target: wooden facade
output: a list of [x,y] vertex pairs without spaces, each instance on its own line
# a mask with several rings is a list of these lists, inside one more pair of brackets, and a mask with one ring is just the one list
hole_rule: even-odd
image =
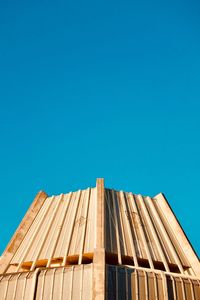
[[135,299],[139,300],[146,299],[190,299],[195,300],[200,299],[200,264],[197,256],[163,194],[159,194],[153,198],[105,188],[103,179],[97,179],[96,187],[51,197],[43,192],[39,192],[34,201],[0,259],[0,300],[43,299]]

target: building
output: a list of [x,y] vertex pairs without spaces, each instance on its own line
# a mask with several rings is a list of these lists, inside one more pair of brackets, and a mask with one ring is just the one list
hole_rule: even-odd
[[159,194],[152,198],[104,188],[104,179],[97,179],[96,187],[51,197],[44,192],[39,192],[0,259],[0,300],[21,300],[46,299],[50,300],[79,299],[85,300],[94,299],[102,300],[107,299],[132,299],[139,300],[143,299],[200,300],[200,264],[198,258],[163,194]]

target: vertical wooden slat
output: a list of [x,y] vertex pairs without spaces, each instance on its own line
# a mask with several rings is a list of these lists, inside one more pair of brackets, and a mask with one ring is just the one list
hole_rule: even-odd
[[[134,264],[137,268],[138,267],[138,263],[135,247],[133,240],[130,224],[130,222],[126,215],[125,217],[127,230],[128,230],[128,235],[131,246],[132,256],[133,256]],[[124,193],[122,192],[120,192],[120,196],[122,201],[122,205],[124,212],[127,211],[127,207],[126,209],[125,204]]]
[[168,300],[168,296],[167,283],[166,275],[162,272],[161,275],[163,287],[164,295],[164,299],[162,300]]
[[128,274],[129,276],[127,268],[125,268],[125,275],[126,289],[126,300],[129,300],[129,287]]
[[157,280],[156,275],[157,274],[153,273],[154,282],[154,286],[155,300],[158,300],[158,293]]
[[84,269],[84,265],[81,265],[81,272],[80,287],[80,300],[82,300],[83,292],[83,277]]
[[[126,232],[125,233],[126,227],[126,225],[125,225],[124,226],[124,219],[123,217],[124,213],[123,204],[122,206],[121,192],[116,192],[116,196],[118,205],[117,204],[118,208],[118,217],[117,215],[119,222],[119,227],[121,230],[121,239],[123,247],[123,255],[127,256],[128,255],[128,251],[127,247],[128,247],[126,240],[126,236],[125,238]],[[125,224],[127,223],[125,221]],[[126,220],[126,216],[125,219]]]
[[174,214],[166,199],[163,194],[162,195],[161,193],[154,197],[154,198],[162,212],[162,213],[169,225],[172,229],[177,240],[181,246],[181,248],[185,256],[191,264],[192,268],[196,275],[200,275],[200,265],[199,260],[191,245],[179,223]]
[[[11,259],[11,264],[19,263],[23,255],[27,250],[29,248],[28,252],[27,253],[25,258],[24,256],[24,261],[31,261],[32,259],[32,254],[37,247],[38,240],[40,239],[41,235],[42,228],[44,228],[44,224],[48,218],[49,212],[51,211],[52,207],[53,206],[51,201],[52,197],[48,197],[42,206],[40,210],[35,218],[32,223],[27,233],[22,242],[14,255],[12,261]],[[39,223],[42,225],[41,226],[38,231],[37,230]],[[36,235],[33,241],[31,241],[33,235],[35,235],[36,233]],[[31,246],[29,249],[30,240],[31,242]],[[41,220],[42,218],[42,222],[41,224],[40,222]],[[48,210],[48,215],[47,213]]]
[[58,241],[58,244],[55,250],[55,253],[56,257],[64,257],[66,246],[66,239],[68,238],[69,234],[69,229],[71,228],[71,224],[73,221],[72,216],[74,216],[74,211],[76,211],[77,207],[77,196],[79,193],[79,191],[75,192],[72,192],[72,194],[69,203],[69,207],[67,212],[66,217],[63,224],[63,228],[61,230],[60,237]]
[[139,300],[140,295],[139,294],[139,275],[137,271],[138,270],[133,271],[135,272],[135,289],[134,293],[135,291],[136,300]]
[[[39,272],[40,274],[40,270],[39,268],[35,270],[33,274],[32,284],[31,289],[29,294],[30,296],[30,300],[35,300],[36,290],[37,283],[38,277]],[[42,294],[44,290],[44,281],[43,280],[42,285],[43,283]],[[47,271],[46,269],[44,272],[44,278],[43,278],[45,281],[45,275]],[[43,299],[42,297],[41,299]]]
[[163,223],[162,223],[158,214],[154,206],[153,201],[154,200],[149,197],[146,197],[147,201],[148,199],[148,204],[150,208],[150,209],[155,221],[157,224],[162,236],[165,241],[165,242],[169,248],[174,259],[181,273],[184,274],[184,271],[180,260],[168,235],[164,227]]
[[46,240],[46,238],[50,230],[55,217],[62,200],[62,199],[64,195],[62,193],[59,197],[59,200],[58,198],[57,203],[54,209],[54,213],[53,211],[50,219],[51,220],[49,220],[47,228],[46,228],[44,233],[43,234],[42,242],[36,253],[35,259],[30,269],[31,271],[34,270],[38,259],[41,252],[44,244]]
[[70,288],[70,300],[73,300],[73,279],[75,270],[73,269],[76,267],[72,266],[70,274],[71,276],[71,280],[69,290]]
[[50,291],[50,299],[48,300],[53,300],[53,293],[54,287],[55,277],[55,273],[57,269],[55,269],[57,268],[53,269],[53,271],[51,275],[52,279],[52,281]]
[[124,197],[126,205],[127,210],[126,214],[128,215],[130,225],[133,238],[133,242],[134,244],[137,257],[144,257],[144,251],[146,254],[143,243],[141,241],[140,231],[138,229],[138,225],[136,221],[135,214],[135,213],[131,204],[130,198],[128,194],[124,192]]
[[84,218],[85,222],[83,225],[83,228],[81,237],[80,248],[78,264],[80,265],[82,262],[82,258],[84,245],[86,232],[86,227],[88,220],[88,212],[89,204],[90,194],[91,190],[89,189],[88,188],[87,192],[85,208]]
[[97,179],[96,186],[96,212],[94,212],[96,216],[96,243],[95,241],[96,248],[94,249],[93,266],[93,277],[92,281],[93,285],[93,292],[92,299],[97,300],[104,300],[105,298],[105,294],[106,278],[105,274],[106,270],[105,259],[105,208],[105,199],[104,180],[102,179]]
[[118,268],[116,265],[115,270],[115,276],[116,290],[116,300],[118,300],[119,296],[119,289],[118,274]]
[[[110,206],[110,202],[109,202],[107,194],[108,194],[108,191],[105,191],[105,199],[107,211],[106,213],[108,214],[109,231],[109,238],[110,252],[114,252],[113,245],[112,230],[111,222],[113,217],[112,218]],[[108,236],[107,232],[106,235]],[[106,245],[107,247],[107,244]]]
[[54,237],[54,240],[52,242],[53,245],[51,245],[51,250],[47,264],[46,268],[47,267],[49,267],[51,263],[53,255],[54,255],[55,249],[57,245],[58,240],[63,226],[65,219],[69,206],[70,201],[71,199],[72,193],[70,192],[68,196],[68,199],[65,201],[68,201],[65,206],[65,209],[63,209],[63,212],[61,217],[60,224],[58,227],[57,233]]
[[70,225],[69,234],[67,238],[65,254],[64,253],[64,258],[62,264],[62,266],[65,266],[66,264],[68,254],[70,243],[71,240],[74,227],[75,220],[79,202],[81,194],[81,193],[80,189],[76,195],[77,196],[76,201],[77,202],[76,205],[75,209],[73,210],[73,214],[71,219],[72,221]]
[[145,285],[145,296],[146,300],[150,299],[149,298],[148,284],[148,279],[147,274],[144,270]]
[[15,300],[17,288],[18,282],[18,280],[21,275],[21,273],[20,273],[16,276],[15,280],[15,284],[13,294],[12,300]]
[[[40,254],[41,257],[47,259],[51,256],[52,249],[54,248],[55,242],[59,228],[59,224],[62,217],[62,215],[65,210],[63,206],[64,206],[64,200],[66,196],[67,195],[63,195],[62,199],[57,212],[56,213],[54,220],[50,227],[51,227],[48,234],[47,234],[45,243],[44,244],[43,248]],[[53,211],[48,214],[51,215],[52,215]],[[44,226],[44,228],[48,225],[49,219],[46,226]],[[55,197],[58,198],[58,197],[59,196]],[[67,196],[69,195],[68,193]],[[56,200],[57,202],[57,199]],[[41,238],[40,239],[41,241]]]
[[97,212],[96,217],[96,223],[97,221],[96,230],[96,248],[105,248],[105,201],[104,180],[100,178],[98,179],[97,180],[96,187],[97,191],[97,195],[96,212]]
[[186,266],[188,270],[184,270],[184,274],[192,275],[196,275],[191,267],[190,263],[183,250],[182,249],[181,245],[178,240],[176,236],[176,232],[174,232],[172,226],[171,228],[170,220],[167,220],[166,215],[165,217],[165,212],[163,212],[157,200],[158,199],[152,198],[153,203],[156,210],[161,221],[164,226],[167,233],[172,243],[181,262],[182,266]]
[[173,295],[174,299],[172,300],[176,300],[177,299],[176,294],[176,290],[175,281],[173,276],[169,276],[171,277],[173,290]]
[[116,208],[116,204],[115,199],[116,201],[114,194],[114,192],[113,189],[111,193],[112,197],[111,196],[113,204],[114,216],[114,222],[115,230],[117,245],[118,262],[120,264],[122,264],[121,251],[120,244],[119,229],[118,221],[117,217]]
[[62,300],[63,298],[63,285],[64,279],[65,267],[63,267],[62,270],[61,276],[60,289],[59,296],[59,300]]
[[192,298],[191,300],[195,300],[194,292],[193,285],[190,279],[187,280],[189,280],[191,292]]
[[24,281],[22,292],[22,299],[20,300],[24,300],[25,296],[25,292],[26,288],[27,278],[28,274],[26,274]]
[[50,199],[52,199],[55,197],[51,197],[50,196],[49,202],[50,202],[45,209],[42,215],[40,220],[37,225],[29,241],[29,244],[22,256],[19,262],[18,267],[16,271],[17,272],[19,271],[27,254],[32,246],[33,242],[35,241],[35,237],[36,237],[39,231],[41,226],[44,221],[45,217],[48,213],[48,211],[49,211],[52,204],[52,200],[51,202]]
[[181,284],[181,286],[182,290],[183,300],[187,300],[186,297],[184,284],[183,280],[180,276]]
[[149,214],[145,204],[144,201],[143,197],[140,195],[138,195],[138,199],[140,202],[145,218],[150,230],[156,245],[156,246],[161,258],[167,272],[170,272],[168,264],[166,260],[165,255],[162,249],[162,247],[160,243],[159,239],[155,230]]
[[137,206],[135,202],[135,198],[134,198],[133,194],[129,193],[130,205],[132,206],[136,221],[138,225],[138,229],[140,233],[141,238],[145,248],[145,250],[150,267],[150,268],[154,269],[154,265],[153,262],[149,249],[146,239],[144,231],[142,227],[141,221],[139,216],[139,212]]
[[48,197],[46,193],[42,191],[40,191],[36,196],[33,202],[27,212],[16,231],[8,245],[5,250],[0,259],[0,273],[3,273],[7,271],[10,262],[20,245],[27,233],[30,227],[41,208],[45,201],[47,197]]
[[77,211],[76,217],[76,221],[74,227],[71,243],[70,250],[70,254],[77,254],[78,252],[79,239],[82,225],[81,225],[84,220],[82,215],[85,205],[84,201],[86,196],[87,192],[86,190],[82,190],[82,191],[79,203],[79,207]]
[[96,188],[92,188],[91,190],[91,194],[90,205],[88,215],[89,213],[89,229],[87,233],[88,244],[88,248],[87,246],[88,251],[86,252],[92,252],[96,244],[95,240],[96,226],[96,213],[95,215],[96,209],[95,210],[96,200]]
[[4,295],[4,299],[8,298],[7,297],[8,290],[9,282],[12,276],[13,275],[10,275],[6,283],[6,287]]

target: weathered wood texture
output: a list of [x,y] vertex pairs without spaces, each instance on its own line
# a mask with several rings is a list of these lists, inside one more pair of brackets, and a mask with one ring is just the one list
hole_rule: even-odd
[[106,300],[126,299],[127,300],[195,300],[200,300],[200,283],[198,279],[194,277],[193,278],[189,278],[183,275],[170,273],[169,274],[159,271],[148,270],[148,269],[113,266],[107,264],[106,273]]
[[155,201],[156,199],[158,209],[159,209],[161,214],[167,225],[171,228],[173,236],[173,238],[177,240],[179,244],[179,248],[189,260],[191,267],[192,271],[193,269],[194,274],[200,276],[200,265],[199,260],[190,242],[181,226],[171,208],[167,200],[164,195],[164,194],[161,193],[154,197]]
[[47,197],[48,197],[46,193],[42,191],[40,191],[36,196],[34,200],[23,219],[12,238],[1,257],[0,262],[0,273],[3,273],[6,269],[9,263],[19,247],[24,238],[31,226],[39,211],[43,205]]
[[104,239],[105,234],[104,230],[105,230],[104,222],[105,208],[105,199],[104,180],[102,179],[97,179],[96,186],[97,197],[96,198],[96,248],[94,249],[93,270],[93,299],[98,300],[104,300],[105,298],[105,237]]
[[[145,196],[104,188],[104,180],[101,178],[96,180],[96,187],[48,197],[44,192],[39,192],[34,201],[0,259],[0,296],[2,287],[6,289],[3,293],[3,299],[10,299],[21,300],[20,295],[24,295],[22,299],[64,299],[64,295],[68,295],[68,299],[93,299],[97,300],[112,299],[158,299],[195,300],[200,299],[199,292],[200,268],[199,260],[164,196],[160,194],[152,198]],[[24,294],[30,283],[30,293]],[[105,264],[114,265],[109,267]],[[82,289],[89,289],[87,292]]]

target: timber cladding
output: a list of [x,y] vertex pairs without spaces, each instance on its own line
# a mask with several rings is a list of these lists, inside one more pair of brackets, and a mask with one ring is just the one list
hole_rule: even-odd
[[[93,289],[92,284],[93,268],[93,264],[86,265],[41,269],[37,272],[24,272],[12,274],[6,274],[0,278],[0,300],[22,299],[27,300],[36,299],[34,300],[45,299],[77,299],[88,300],[93,299]],[[166,299],[173,300],[178,299],[199,300],[200,286],[199,280],[195,278],[187,278],[186,276],[167,274],[163,272],[138,269],[131,267],[106,265],[106,292],[105,299],[110,300],[120,299],[133,300],[139,300],[154,299],[161,300]]]
[[0,261],[0,300],[69,299],[94,299],[98,300],[109,299],[144,299],[195,300],[200,299],[200,263],[196,254],[163,194],[159,194],[153,198],[122,191],[105,188],[103,179],[97,179],[96,187],[89,188],[55,196],[48,196],[43,192],[38,193],[34,201],[4,252]]
[[88,300],[92,299],[92,264],[86,265],[46,269],[42,269],[37,272],[36,271],[30,272],[24,272],[6,275],[0,278],[0,300],[8,300],[15,299],[20,300],[47,299],[45,300],[54,299],[79,299]]
[[107,274],[106,287],[106,299],[113,300],[117,299],[138,300],[155,299],[160,300],[167,299],[171,300],[180,299],[185,299],[198,300],[200,293],[200,281],[196,278],[188,278],[184,276],[171,274],[166,274],[163,272],[156,271],[152,271],[145,269],[140,268],[138,269],[136,268],[113,266],[108,265],[106,270]]

